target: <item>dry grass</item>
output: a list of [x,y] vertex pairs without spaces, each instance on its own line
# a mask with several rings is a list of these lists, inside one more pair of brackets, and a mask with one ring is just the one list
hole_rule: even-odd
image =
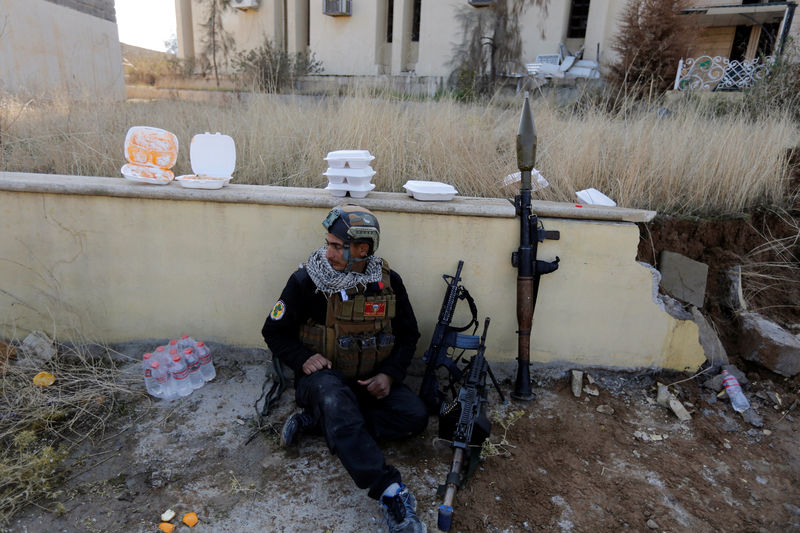
[[[323,156],[330,150],[349,148],[369,149],[375,156],[377,190],[402,192],[402,186],[409,178],[453,183],[462,195],[489,197],[510,195],[500,185],[503,177],[516,170],[515,140],[521,105],[465,104],[449,100],[417,102],[355,94],[339,98],[325,98],[257,95],[246,102],[235,101],[223,106],[176,101],[130,102],[123,104],[25,103],[6,98],[0,108],[2,153],[1,170],[119,177],[124,136],[129,126],[152,125],[175,132],[183,145],[175,174],[190,173],[187,145],[193,134],[218,131],[232,135],[238,150],[234,183],[246,183],[314,187],[325,186]],[[600,189],[623,206],[658,210],[665,213],[707,215],[737,212],[759,205],[789,205],[787,149],[796,146],[800,137],[799,125],[777,113],[754,120],[738,114],[715,118],[693,103],[681,103],[666,119],[651,111],[610,113],[597,107],[570,114],[540,98],[532,104],[539,137],[537,167],[552,184],[537,198],[574,202],[574,191],[590,187]]]
[[[799,308],[796,298],[800,288],[800,256],[798,256],[798,244],[800,244],[800,221],[784,210],[775,210],[771,211],[782,223],[786,229],[785,236],[774,235],[768,225],[761,229],[752,227],[763,239],[763,243],[747,253],[742,259],[741,273],[743,296],[749,311],[771,315],[793,317]],[[781,322],[794,322],[788,319]]]
[[[83,440],[101,435],[107,420],[116,410],[120,396],[131,391],[133,384],[129,378],[124,378],[108,356],[107,349],[97,346],[81,344],[71,347],[59,344],[59,353],[47,362],[29,358],[17,349],[17,358],[0,368],[0,524],[7,522],[12,515],[25,506],[43,499],[54,499],[61,495],[60,488],[66,474],[63,461]],[[31,378],[43,370],[55,375],[55,383],[47,387],[34,385]]]

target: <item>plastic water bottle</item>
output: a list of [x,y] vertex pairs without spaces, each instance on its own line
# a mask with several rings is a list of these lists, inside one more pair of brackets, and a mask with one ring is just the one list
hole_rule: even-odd
[[736,377],[727,370],[723,370],[722,373],[723,379],[723,383],[725,387],[726,393],[730,399],[733,409],[739,412],[743,412],[750,408],[749,402],[744,394]]
[[196,342],[193,338],[188,335],[184,334],[178,342],[178,348],[182,353],[186,348],[196,349]]
[[169,381],[169,375],[166,366],[161,365],[159,361],[155,360],[150,362],[151,368],[151,374],[153,382],[152,389],[147,391],[154,396],[160,398],[165,398]]
[[212,359],[210,351],[203,341],[197,342],[196,349],[200,364],[200,373],[205,381],[209,381],[215,378],[216,372]]
[[184,359],[187,365],[189,372],[189,380],[193,390],[201,388],[204,385],[205,381],[199,370],[200,366],[200,362],[198,357],[192,348],[186,348],[184,351]]
[[168,352],[170,352],[170,358],[172,357],[171,354],[171,350],[175,349],[180,351],[180,347],[178,345],[178,341],[177,339],[173,339],[168,342],[168,343],[166,347]]
[[145,388],[149,395],[157,396],[153,391],[153,388],[155,384],[155,381],[152,375],[152,369],[151,364],[154,360],[152,354],[153,353],[144,353],[142,359],[142,364]]
[[158,346],[153,353],[154,360],[159,362],[162,367],[166,370],[169,362],[169,355],[167,350],[165,346]]
[[188,396],[193,390],[190,384],[188,367],[185,362],[178,353],[176,348],[170,350],[171,361],[169,365],[169,369],[172,379],[172,384],[176,393],[180,397]]

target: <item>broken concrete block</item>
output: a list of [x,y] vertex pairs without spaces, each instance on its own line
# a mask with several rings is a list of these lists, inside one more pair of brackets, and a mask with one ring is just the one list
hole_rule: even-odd
[[681,421],[687,421],[691,420],[691,416],[680,401],[673,397],[670,398],[668,403],[670,408]]
[[577,398],[579,398],[581,394],[582,385],[583,377],[583,372],[578,370],[572,370],[571,386],[573,395]]
[[705,318],[698,308],[694,307],[692,310],[692,319],[697,324],[699,341],[703,349],[707,359],[712,367],[716,368],[729,363],[727,353],[712,325]]
[[583,388],[583,391],[590,395],[595,396],[599,396],[599,391],[596,387],[592,387],[588,385]]
[[600,405],[596,408],[596,412],[597,411],[604,414],[612,415],[614,414],[614,410],[611,406],[604,404]]
[[703,307],[705,295],[708,270],[708,266],[703,263],[696,261],[677,253],[666,251],[662,251],[659,262],[661,275],[661,287],[674,297],[699,307]]
[[746,359],[760,364],[770,370],[786,377],[792,377],[800,373],[800,340],[789,332],[777,324],[768,320],[762,316],[754,313],[742,313],[741,317],[742,323],[742,333],[740,339],[741,352]]

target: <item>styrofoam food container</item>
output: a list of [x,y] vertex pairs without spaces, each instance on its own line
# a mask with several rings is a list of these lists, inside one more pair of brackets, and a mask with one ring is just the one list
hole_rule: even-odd
[[368,167],[371,161],[375,159],[368,150],[337,150],[328,153],[324,160],[328,162],[329,167],[334,168],[350,168],[352,169]]
[[121,172],[124,178],[135,182],[161,185],[165,185],[172,181],[174,175],[170,170],[158,167],[154,165],[145,165],[133,163],[127,163],[121,167]]
[[450,201],[459,192],[451,185],[440,182],[412,180],[408,180],[404,186],[409,194],[417,200],[426,201]]
[[338,184],[343,182],[355,186],[363,186],[369,183],[372,178],[376,173],[371,167],[364,167],[362,168],[330,168],[323,174],[328,178],[330,183]]
[[134,126],[128,130],[124,143],[124,152],[127,161],[134,164],[151,165],[166,169],[172,168],[177,160],[179,146],[177,135],[160,128],[145,126]]
[[190,158],[193,174],[219,178],[226,178],[230,179],[234,170],[236,161],[236,150],[234,141],[230,136],[217,133],[213,134],[207,133],[195,135],[192,139],[190,147]]
[[344,196],[349,192],[351,197],[356,198],[362,198],[366,197],[367,193],[375,188],[376,184],[370,183],[359,186],[351,185],[346,183],[338,184],[329,183],[325,190],[329,190],[333,196]]
[[185,175],[174,178],[185,188],[206,189],[218,189],[229,182],[231,178],[220,178],[204,176],[193,175]]

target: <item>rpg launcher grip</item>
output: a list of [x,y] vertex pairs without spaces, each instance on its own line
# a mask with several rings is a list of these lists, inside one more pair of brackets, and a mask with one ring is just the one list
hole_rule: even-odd
[[[451,348],[455,348],[475,350],[479,345],[479,337],[460,333],[473,326],[478,327],[477,309],[473,299],[467,290],[461,283],[461,274],[464,262],[460,259],[454,276],[443,274],[447,287],[435,329],[429,346],[422,359],[426,362],[426,368],[420,389],[419,395],[426,405],[430,414],[437,414],[445,396],[441,390],[436,371],[443,366],[447,369],[451,382],[459,382],[463,374],[449,354]],[[466,300],[469,306],[472,318],[466,326],[454,328],[451,324],[458,300]]]

